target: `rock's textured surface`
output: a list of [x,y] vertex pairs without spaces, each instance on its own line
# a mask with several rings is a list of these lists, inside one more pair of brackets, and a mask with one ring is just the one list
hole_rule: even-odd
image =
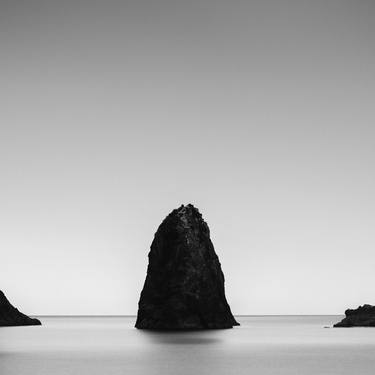
[[28,317],[20,312],[14,307],[11,304],[7,299],[2,291],[0,291],[0,326],[20,326],[37,325],[41,325],[41,322],[37,319]]
[[340,322],[334,325],[334,327],[375,327],[375,306],[370,305],[368,304],[364,304],[366,305],[360,306],[356,309],[349,309],[345,311],[345,318]]
[[199,212],[192,204],[173,210],[158,228],[151,246],[147,275],[140,299],[136,327],[143,329],[169,330],[208,329],[230,328],[239,324],[235,321],[225,297],[224,286],[224,277],[218,257],[211,242],[209,228]]

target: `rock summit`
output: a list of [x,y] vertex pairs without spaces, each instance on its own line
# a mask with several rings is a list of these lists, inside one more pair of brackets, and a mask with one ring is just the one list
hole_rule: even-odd
[[148,257],[149,261],[145,283],[140,297],[136,328],[142,329],[171,330],[217,329],[228,328],[238,325],[232,314],[225,296],[224,285],[224,277],[218,257],[211,242],[209,227],[198,210],[193,205],[188,204],[172,211],[163,221],[156,232]]

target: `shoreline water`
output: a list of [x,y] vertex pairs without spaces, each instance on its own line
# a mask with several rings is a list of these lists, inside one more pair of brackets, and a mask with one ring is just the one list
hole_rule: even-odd
[[239,317],[240,326],[227,330],[217,330],[186,332],[153,332],[134,329],[135,317],[43,317],[43,326],[17,327],[3,327],[0,331],[0,375],[63,375],[67,374],[94,375],[122,375],[127,373],[138,375],[159,374],[172,375],[190,375],[196,373],[202,375],[243,375],[251,373],[257,375],[288,375],[351,374],[372,375],[375,367],[375,330],[362,328],[340,329],[323,329],[327,324],[331,326],[341,318],[336,315],[313,316],[255,316]]

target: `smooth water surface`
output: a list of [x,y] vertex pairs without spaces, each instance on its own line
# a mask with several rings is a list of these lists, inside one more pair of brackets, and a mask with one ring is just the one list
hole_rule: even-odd
[[252,317],[236,317],[242,326],[227,330],[161,333],[142,331],[134,329],[135,317],[40,317],[43,326],[0,328],[0,375],[38,375],[71,374],[83,375],[142,374],[174,375],[185,374],[221,374],[225,375],[272,374],[298,375],[309,374],[348,374],[373,375],[375,371],[375,328],[323,328],[341,320],[340,316],[256,316]]

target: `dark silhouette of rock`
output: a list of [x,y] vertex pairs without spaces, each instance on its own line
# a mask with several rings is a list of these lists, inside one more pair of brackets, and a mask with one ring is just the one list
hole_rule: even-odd
[[174,210],[168,215],[159,227],[153,240],[149,254],[149,263],[145,283],[140,297],[136,328],[144,329],[167,330],[212,329],[231,328],[238,324],[232,314],[226,299],[224,289],[224,277],[218,257],[211,242],[209,228],[199,212],[193,205],[189,204]]
[[334,327],[375,327],[375,306],[373,306],[368,304],[364,304],[366,305],[360,306],[356,309],[349,309],[345,311],[345,318],[340,322],[334,325]]
[[0,326],[22,326],[37,325],[41,325],[41,322],[37,319],[29,317],[20,312],[14,307],[10,303],[2,291],[0,291]]

